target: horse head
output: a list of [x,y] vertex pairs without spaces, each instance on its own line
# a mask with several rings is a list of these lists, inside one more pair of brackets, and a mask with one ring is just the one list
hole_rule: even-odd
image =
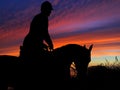
[[87,69],[89,64],[91,61],[91,53],[93,46],[93,44],[91,44],[88,49],[86,46],[87,45],[82,46],[81,50],[79,49],[81,51],[78,52],[78,56],[75,60],[74,62],[75,62],[77,73],[77,77],[78,79],[82,79],[86,78],[87,73]]

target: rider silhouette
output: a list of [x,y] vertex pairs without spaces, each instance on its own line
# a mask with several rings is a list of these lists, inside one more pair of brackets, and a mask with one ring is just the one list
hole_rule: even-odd
[[[20,80],[17,87],[20,87],[23,88],[18,90],[22,90],[24,87],[24,90],[33,90],[38,89],[42,86],[46,85],[47,82],[48,84],[48,81],[51,81],[51,76],[49,71],[52,70],[50,64],[51,66],[51,54],[49,54],[48,50],[45,49],[49,48],[50,51],[53,50],[53,43],[49,34],[48,29],[48,17],[53,9],[51,3],[47,1],[46,1],[41,4],[41,12],[34,17],[30,25],[30,29],[28,33],[23,41],[23,44],[24,45],[20,46],[20,60],[22,60],[22,71],[23,79],[20,79]],[[40,84],[41,86],[39,86]],[[44,82],[46,83],[43,83]]]
[[21,48],[21,52],[20,57],[22,54],[22,56],[30,58],[33,56],[34,57],[42,55],[44,55],[45,49],[49,48],[49,50],[53,50],[53,43],[48,32],[48,16],[50,16],[51,12],[53,9],[53,8],[50,2],[46,1],[42,3],[41,6],[41,13],[37,14],[33,19],[30,25],[30,29],[29,32],[25,38],[23,42],[23,46]]

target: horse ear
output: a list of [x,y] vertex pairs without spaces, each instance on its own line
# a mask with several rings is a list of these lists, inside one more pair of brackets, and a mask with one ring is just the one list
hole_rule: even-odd
[[93,47],[93,43],[91,46],[90,44],[89,51],[91,51]]
[[82,46],[85,48],[86,48],[86,45]]

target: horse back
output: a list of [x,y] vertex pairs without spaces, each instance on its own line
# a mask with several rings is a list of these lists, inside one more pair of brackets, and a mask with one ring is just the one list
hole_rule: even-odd
[[14,79],[15,80],[19,70],[18,69],[19,64],[18,66],[19,62],[19,61],[18,57],[14,56],[5,55],[1,55],[0,58],[0,84],[4,82],[5,83],[13,83]]

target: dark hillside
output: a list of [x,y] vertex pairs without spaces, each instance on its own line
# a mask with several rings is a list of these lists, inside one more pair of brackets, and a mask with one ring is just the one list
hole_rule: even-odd
[[92,66],[88,68],[88,87],[92,89],[92,90],[96,89],[94,90],[119,90],[120,88],[119,84],[120,78],[120,66],[105,66],[100,65],[96,66]]

